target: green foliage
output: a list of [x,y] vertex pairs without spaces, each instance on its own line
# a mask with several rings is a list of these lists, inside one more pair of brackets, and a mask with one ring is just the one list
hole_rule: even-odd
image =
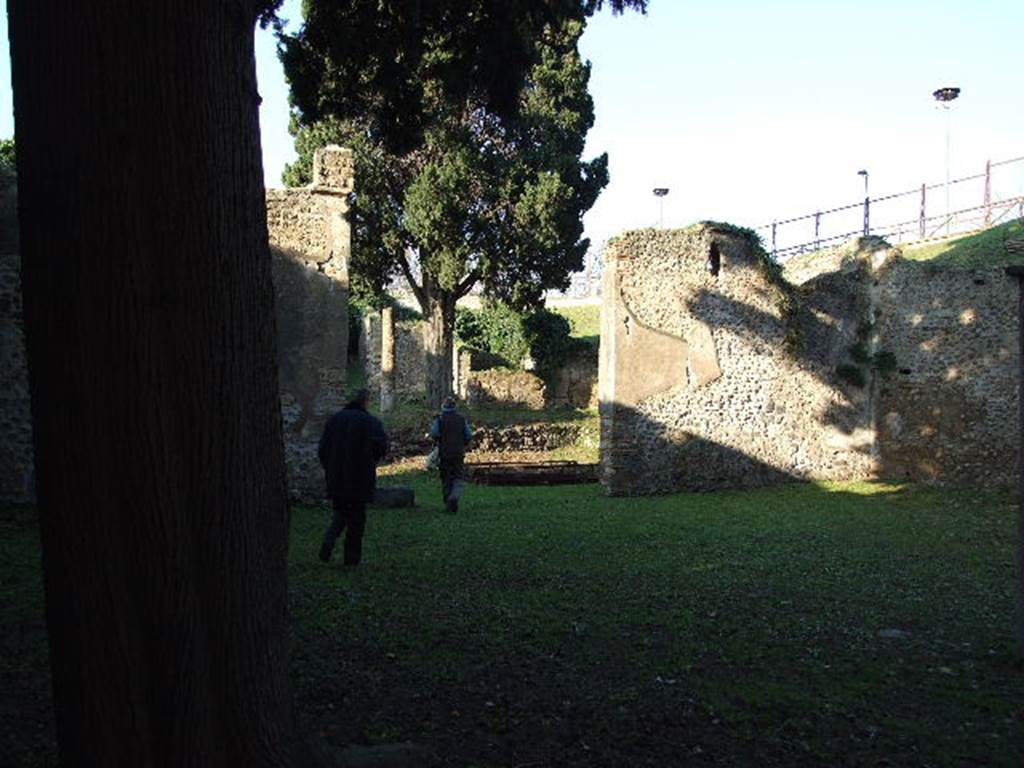
[[462,307],[457,307],[456,311],[455,328],[456,336],[463,345],[475,349],[484,350],[488,348],[483,328],[480,319],[480,312]]
[[[593,121],[593,104],[587,89],[590,71],[576,49],[586,16],[599,4],[566,2],[543,10],[529,2],[493,3],[477,0],[432,4],[411,15],[399,4],[356,2],[341,5],[310,0],[305,28],[295,37],[282,37],[284,62],[296,108],[293,124],[300,159],[285,172],[288,183],[307,182],[314,148],[331,141],[353,148],[357,181],[353,204],[353,280],[378,293],[394,275],[422,270],[423,301],[463,295],[480,280],[487,294],[522,310],[538,305],[545,289],[566,287],[569,274],[580,268],[589,242],[582,238],[582,218],[607,182],[607,157],[581,161],[586,133]],[[514,99],[514,109],[500,109],[490,89],[496,77]],[[404,103],[400,120],[385,116],[396,103]],[[418,253],[418,263],[411,265],[408,253]],[[508,56],[521,48],[522,61]]]
[[517,312],[500,302],[487,302],[477,311],[459,308],[456,315],[456,332],[463,344],[499,356],[515,369],[521,367],[528,355],[534,362],[537,374],[547,380],[574,354],[589,344],[583,340],[571,337],[569,320],[561,314],[545,309],[525,314]]
[[[601,0],[563,0],[539,3],[534,0],[442,0],[426,3],[383,3],[378,0],[305,0],[303,5],[304,25],[297,35],[281,34],[281,56],[291,88],[292,99],[303,124],[312,124],[328,117],[358,117],[381,142],[397,154],[405,154],[422,145],[422,137],[437,120],[439,105],[457,111],[460,104],[477,105],[501,120],[515,115],[523,106],[521,92],[530,80],[536,80],[537,44],[549,30],[570,21],[581,22],[604,4]],[[619,14],[628,7],[644,12],[647,0],[612,0],[608,5]]]
[[466,345],[498,356],[505,360],[511,368],[521,368],[530,349],[524,325],[524,319],[522,314],[499,302],[485,302],[479,310],[459,309],[456,314],[456,332],[461,341]]
[[[312,148],[339,129],[356,158],[356,192],[353,202],[353,258],[350,272],[356,293],[379,296],[392,277],[401,273],[411,284],[423,311],[438,326],[431,337],[433,360],[443,359],[452,351],[451,313],[458,299],[482,282],[485,294],[522,311],[540,306],[545,289],[568,287],[569,274],[581,268],[588,245],[581,220],[608,182],[607,156],[582,161],[585,137],[595,117],[587,87],[591,70],[577,50],[587,17],[603,4],[600,0],[560,0],[538,3],[528,0],[447,0],[429,3],[382,3],[377,0],[305,0],[305,24],[297,35],[280,34],[281,57],[291,90],[297,147],[303,156],[290,178],[303,179]],[[427,395],[433,400],[448,389],[449,368],[431,364]],[[611,0],[612,10],[645,9],[647,0]]]
[[537,373],[548,382],[566,361],[583,348],[589,347],[587,343],[570,335],[570,324],[567,318],[557,313],[545,309],[527,316],[524,320],[524,328]]

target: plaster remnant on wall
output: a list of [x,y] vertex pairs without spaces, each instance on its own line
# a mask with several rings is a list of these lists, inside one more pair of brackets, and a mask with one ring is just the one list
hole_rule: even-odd
[[691,327],[690,336],[687,340],[688,348],[688,367],[690,383],[700,387],[717,379],[722,375],[711,329],[706,323],[696,322]]

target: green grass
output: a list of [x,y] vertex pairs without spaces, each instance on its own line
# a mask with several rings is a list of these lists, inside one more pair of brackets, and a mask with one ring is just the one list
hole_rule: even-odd
[[962,269],[1024,263],[1024,253],[1009,254],[1004,247],[1005,240],[1024,238],[1024,223],[1019,219],[970,235],[936,243],[929,243],[903,249],[902,254],[905,259],[926,262],[945,268]]
[[[370,512],[363,566],[353,571],[315,561],[326,510],[300,507],[293,514],[290,579],[293,638],[292,675],[300,724],[336,746],[409,740],[426,746],[444,766],[884,765],[893,766],[1018,765],[1024,746],[1024,676],[1012,653],[1014,502],[1008,494],[861,483],[787,486],[760,491],[678,495],[644,499],[608,499],[594,486],[543,488],[469,487],[459,515],[442,514],[436,479],[414,473],[397,479],[417,489],[417,509]],[[36,536],[29,525],[4,530],[0,611],[6,637],[13,626],[42,644]],[[0,661],[0,679],[9,680],[10,665],[38,664],[38,653],[23,662],[8,652]],[[30,723],[0,721],[5,734]],[[38,751],[13,765],[36,765]]]
[[583,339],[595,344],[599,343],[600,333],[600,304],[589,305],[550,307],[552,311],[567,318],[570,323],[570,336]]

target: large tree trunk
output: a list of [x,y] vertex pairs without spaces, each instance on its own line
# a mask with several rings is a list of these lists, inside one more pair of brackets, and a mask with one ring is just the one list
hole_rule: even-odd
[[288,517],[274,349],[273,300],[263,192],[253,45],[254,5],[246,2],[9,0],[17,140],[25,322],[30,372],[46,603],[59,745],[62,765],[147,766],[284,766],[291,725],[286,669],[286,564]]
[[423,290],[426,305],[424,309],[428,320],[428,325],[425,341],[425,348],[427,359],[427,403],[429,407],[439,407],[444,398],[452,393],[454,337],[455,333],[455,312],[457,297],[455,292],[442,289],[425,275]]

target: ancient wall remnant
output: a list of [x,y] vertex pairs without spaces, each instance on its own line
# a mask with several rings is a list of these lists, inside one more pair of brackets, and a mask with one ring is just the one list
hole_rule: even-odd
[[546,390],[547,405],[557,407],[568,407],[580,409],[592,409],[598,406],[598,347],[587,345],[569,356],[552,376]]
[[304,188],[266,190],[267,212],[275,289],[280,389],[290,492],[293,497],[308,500],[323,497],[323,476],[315,450],[326,418],[344,404],[348,339],[348,266],[350,255],[350,228],[347,219],[349,193],[353,190],[354,176],[351,150],[328,146],[315,154],[312,185]]
[[[313,499],[323,496],[323,480],[315,450],[325,417],[342,405],[347,349],[348,262],[350,250],[347,197],[353,186],[352,152],[334,146],[319,150],[315,158],[313,185],[303,189],[268,190],[266,194],[268,224],[273,264],[278,335],[279,377],[290,490],[294,498]],[[17,254],[0,255],[0,502],[32,502],[32,447],[28,376],[23,342],[19,264]]]
[[[393,370],[388,373],[391,384],[391,396],[398,400],[421,400],[425,397],[427,361],[424,337],[426,324],[422,321],[408,320],[394,320],[390,343],[393,356]],[[368,313],[363,317],[359,345],[359,358],[367,378],[367,385],[375,402],[379,402],[383,381],[382,350],[384,341],[382,313]]]
[[973,272],[939,269],[901,259],[897,250],[876,238],[866,238],[798,273],[799,285],[788,283],[744,231],[706,223],[683,231],[631,231],[611,245],[604,278],[600,375],[603,481],[611,494],[657,493],[676,490],[755,486],[794,479],[886,478],[957,484],[1009,484],[1016,476],[1016,288],[997,265]]
[[939,270],[918,262],[898,260],[880,286],[877,330],[895,359],[895,371],[880,384],[876,410],[881,467],[886,477],[962,485],[1012,485],[1017,479],[1018,433],[1018,395],[1017,282],[1005,275],[1001,264],[969,270]]

